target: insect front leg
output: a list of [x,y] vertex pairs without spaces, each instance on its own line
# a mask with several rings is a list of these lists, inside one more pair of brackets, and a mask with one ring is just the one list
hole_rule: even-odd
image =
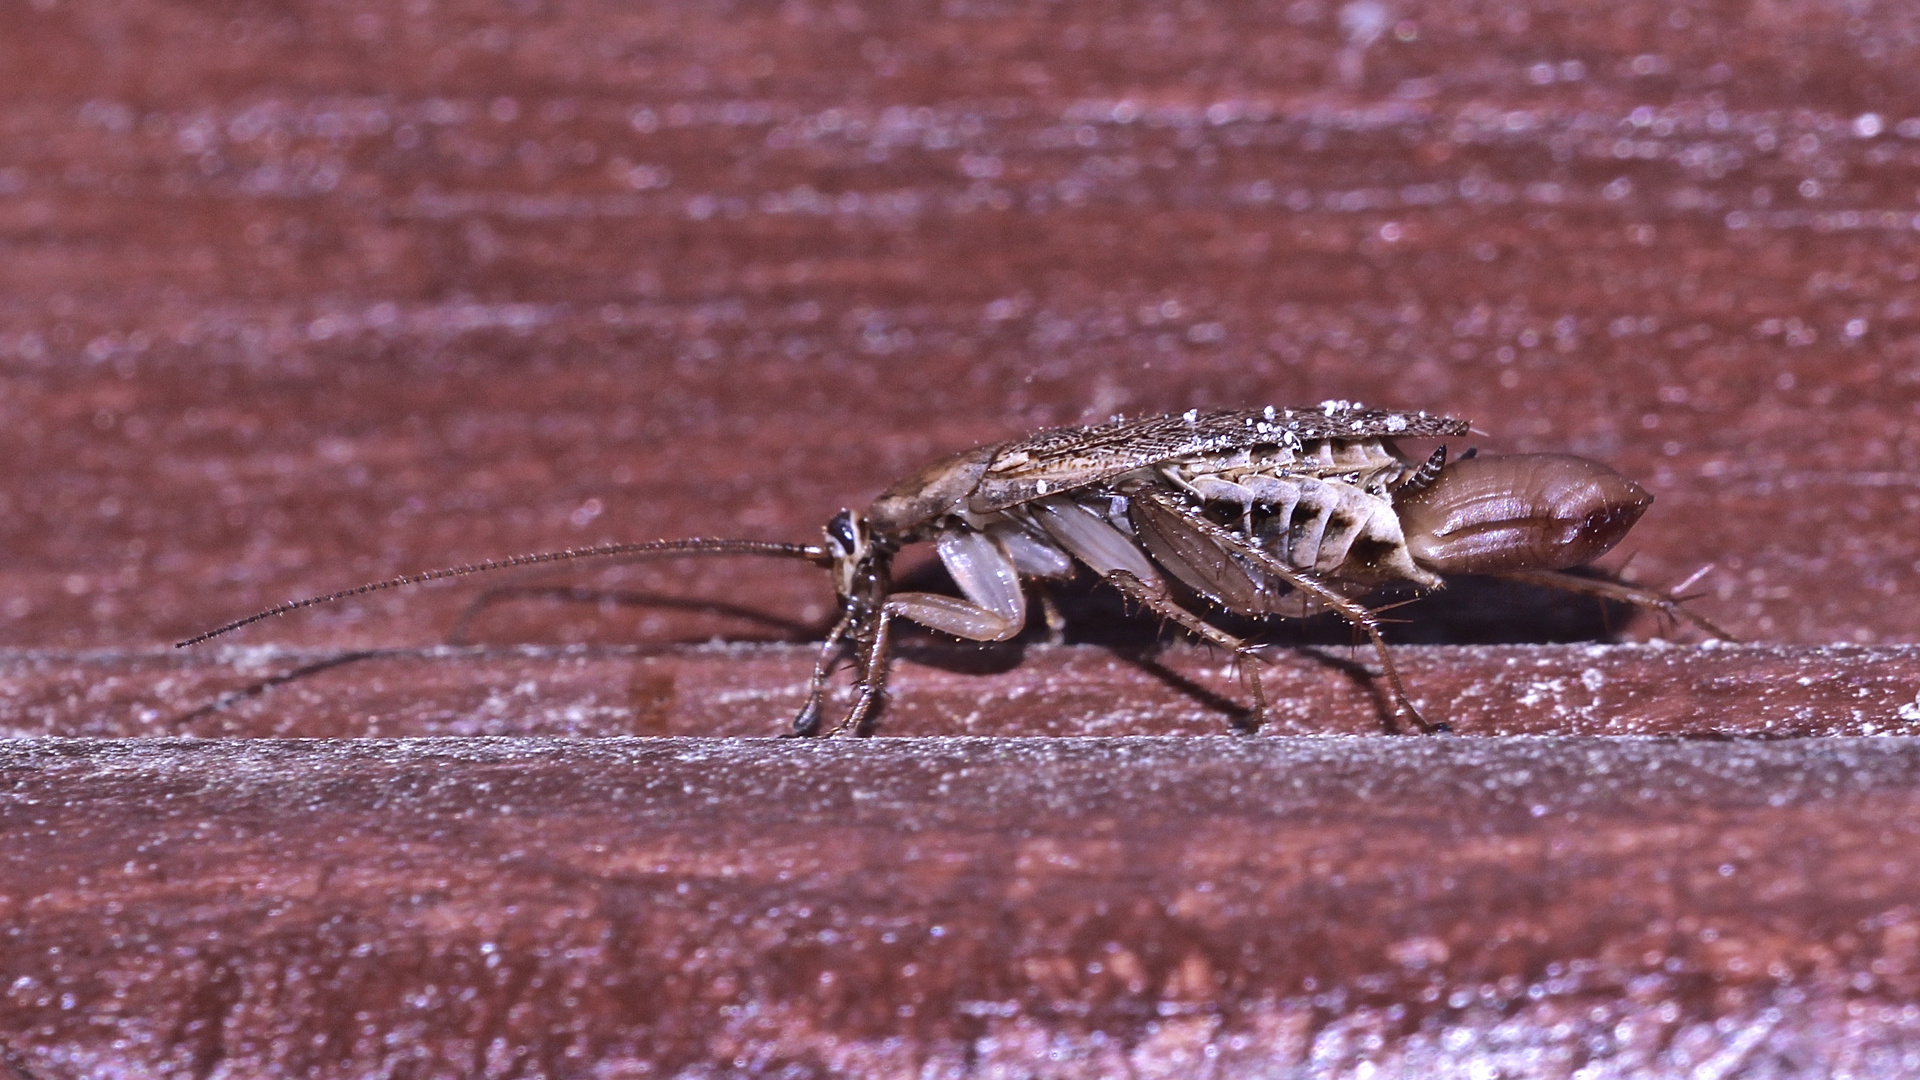
[[789,737],[810,737],[821,735],[827,682],[842,643],[851,641],[854,664],[854,703],[844,717],[824,734],[831,736],[849,730],[867,736],[885,703],[891,641],[890,625],[893,615],[883,606],[852,605],[824,642],[816,664],[807,703],[795,719]]
[[970,641],[1002,641],[1016,636],[1025,624],[1026,604],[1017,561],[1001,540],[978,530],[956,526],[940,533],[936,546],[944,565],[959,586],[966,599],[926,593],[896,593],[873,605],[858,593],[824,645],[816,668],[808,703],[796,719],[793,734],[804,737],[820,733],[826,685],[833,658],[842,640],[852,640],[855,666],[854,704],[828,735],[848,730],[867,735],[885,703],[893,619],[899,616]]
[[820,733],[827,683],[834,661],[855,617],[855,611],[848,610],[835,625],[823,643],[817,658],[807,701],[795,718],[789,733],[789,737],[812,737]]
[[942,562],[966,599],[928,593],[894,593],[885,600],[886,612],[970,641],[1006,641],[1017,635],[1025,625],[1026,601],[1015,559],[996,538],[972,528],[954,527],[940,532],[936,546]]
[[869,634],[856,643],[857,678],[855,685],[855,702],[844,719],[828,735],[850,730],[861,736],[870,735],[886,699],[886,686],[890,669],[891,631],[892,613],[883,607],[878,613]]

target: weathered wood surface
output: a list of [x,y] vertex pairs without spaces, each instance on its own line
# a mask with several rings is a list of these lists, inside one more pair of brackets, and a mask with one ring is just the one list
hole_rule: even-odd
[[1390,1075],[1899,1075],[1919,1050],[1920,743],[1900,738],[1728,743],[1581,739],[1220,739],[883,739],[861,742],[684,739],[194,740],[27,740],[0,748],[6,1033],[17,1071],[29,1076],[223,1075],[1346,1076],[1370,1063]]
[[[1640,576],[1665,583],[1716,561],[1702,609],[1747,638],[1805,643],[1907,641],[1920,634],[1920,606],[1896,603],[1920,558],[1916,275],[1920,116],[1911,9],[1812,3],[1674,9],[1668,4],[1058,5],[1039,11],[946,5],[608,5],[581,0],[526,12],[461,1],[407,13],[340,0],[223,9],[79,2],[0,11],[0,362],[8,376],[0,417],[0,642],[43,649],[162,643],[259,606],[389,572],[606,538],[725,533],[798,540],[933,455],[1106,414],[1352,399],[1474,418],[1487,447],[1596,455],[1646,483],[1658,500],[1629,543]],[[820,583],[776,564],[747,563],[636,571],[625,581],[739,599],[786,617],[818,617]],[[410,598],[263,627],[253,640],[349,645],[440,640],[448,609]],[[484,627],[491,640],[626,640],[753,633],[735,620],[610,620],[550,611]]]
[[[0,722],[0,921],[0,1076],[205,1075],[777,1075],[1354,1075],[1363,1063],[1420,1075],[1893,1075],[1915,1071],[1912,755],[1902,734],[1920,717],[1920,528],[1920,16],[1902,4],[1447,3],[837,4],[183,4],[39,1],[0,8]],[[1330,397],[1472,417],[1483,450],[1564,450],[1608,460],[1658,497],[1614,563],[1661,584],[1713,562],[1697,607],[1758,646],[1705,650],[1645,643],[1672,630],[1527,592],[1463,584],[1395,613],[1413,695],[1465,738],[1010,742],[1012,736],[1204,735],[1224,730],[1239,699],[1222,657],[1172,648],[1096,590],[1068,593],[1069,644],[973,649],[909,639],[888,734],[998,736],[819,747],[576,737],[771,735],[794,707],[828,594],[817,572],[767,561],[631,564],[380,597],[254,627],[231,648],[168,655],[166,642],[277,601],[427,566],[607,540],[698,534],[797,539],[939,453],[1112,413],[1316,402]],[[1313,626],[1276,635],[1274,736],[1381,733],[1384,717],[1342,630]],[[364,736],[484,734],[515,740],[363,745]],[[1767,742],[1583,740],[1636,733]]]
[[[816,648],[761,644],[644,649],[609,647],[482,647],[332,652],[256,650],[110,657],[0,652],[0,736],[106,737],[313,738],[476,736],[772,736],[784,733],[805,700]],[[1661,643],[1617,645],[1402,647],[1395,654],[1415,705],[1462,736],[1581,735],[1781,738],[1920,733],[1920,647],[1675,646]],[[902,650],[880,733],[899,736],[1121,736],[1229,733],[1247,720],[1247,705],[1228,656],[1191,647],[1145,650],[1035,644],[986,648],[953,645]],[[1265,735],[1381,735],[1395,732],[1390,706],[1358,647],[1269,651],[1262,678],[1271,701]]]

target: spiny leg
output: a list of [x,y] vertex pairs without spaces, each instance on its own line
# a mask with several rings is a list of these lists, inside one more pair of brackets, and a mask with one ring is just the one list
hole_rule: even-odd
[[1389,683],[1396,706],[1396,711],[1403,711],[1422,732],[1430,734],[1448,733],[1452,730],[1446,722],[1429,723],[1412,703],[1379,630],[1379,623],[1373,612],[1362,605],[1345,597],[1332,594],[1338,602],[1331,604],[1353,625],[1360,627],[1368,636],[1381,664],[1383,674]]
[[1363,630],[1371,641],[1390,689],[1395,713],[1409,719],[1424,733],[1441,733],[1451,730],[1444,724],[1430,724],[1412,704],[1379,630],[1378,620],[1370,609],[1321,583],[1313,577],[1284,563],[1263,549],[1180,505],[1153,493],[1142,493],[1136,497],[1152,500],[1158,508],[1179,518],[1183,525],[1202,534],[1223,548],[1339,613],[1351,624]]
[[867,736],[885,701],[889,665],[891,613],[883,607],[877,615],[872,636],[856,643],[855,657],[857,666],[856,699],[848,714],[829,732],[829,736],[851,729],[858,735]]
[[[1298,589],[1338,612],[1352,625],[1359,628],[1367,635],[1381,666],[1382,672],[1389,686],[1395,713],[1410,721],[1423,733],[1438,734],[1451,732],[1450,726],[1444,722],[1433,723],[1426,720],[1412,703],[1389,650],[1381,634],[1379,621],[1374,612],[1363,605],[1306,577],[1294,573],[1292,583]],[[1251,553],[1263,566],[1280,576],[1291,571],[1255,547]]]
[[1680,599],[1672,595],[1630,582],[1586,577],[1553,570],[1523,570],[1497,575],[1506,579],[1631,604],[1689,624],[1714,639],[1731,642],[1739,640],[1704,617],[1684,607]]
[[1250,719],[1242,729],[1249,734],[1258,731],[1266,722],[1267,702],[1257,666],[1261,661],[1254,649],[1243,640],[1213,626],[1176,604],[1161,591],[1150,588],[1131,572],[1113,569],[1104,578],[1125,595],[1205,641],[1232,651],[1234,664],[1244,688],[1253,702]]
[[796,715],[787,737],[811,737],[819,734],[827,683],[835,658],[853,620],[853,611],[847,611],[828,634],[819,652],[811,682],[808,698],[800,713]]
[[1122,592],[1209,642],[1232,649],[1242,682],[1255,702],[1251,725],[1235,725],[1253,731],[1265,720],[1265,698],[1257,670],[1247,661],[1258,662],[1258,658],[1244,642],[1225,633],[1172,602],[1149,554],[1136,537],[1125,535],[1109,519],[1063,499],[1034,504],[1035,521],[1055,542]]

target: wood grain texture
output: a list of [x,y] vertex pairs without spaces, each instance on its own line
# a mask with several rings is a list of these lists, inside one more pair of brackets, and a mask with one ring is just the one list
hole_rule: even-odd
[[902,1076],[1347,1075],[1364,1064],[1419,1075],[1614,1073],[1811,1074],[1915,1053],[1920,931],[1913,909],[1920,756],[1910,739],[1745,744],[1577,739],[1222,739],[917,739],[819,743],[769,740],[28,741],[1,748],[7,1038],[32,1075],[699,1075]]
[[[324,652],[259,650],[104,658],[30,653],[0,654],[0,734],[15,737],[316,738],[466,736],[770,736],[782,734],[805,701],[815,647],[749,644],[653,649],[606,647],[481,647]],[[1920,647],[1725,646],[1705,649],[1659,645],[1407,646],[1395,654],[1411,696],[1423,713],[1465,735],[1584,735],[1781,738],[1911,733],[1920,716]],[[1227,654],[1188,647],[1015,646],[912,646],[901,651],[880,731],[888,735],[1116,736],[1229,733],[1249,708]],[[1359,646],[1268,650],[1261,672],[1271,702],[1267,735],[1386,734],[1395,731],[1390,704]],[[843,705],[851,688],[843,671],[837,693]]]
[[[606,539],[717,533],[806,540],[830,516],[944,452],[1111,414],[1351,400],[1474,418],[1487,448],[1585,453],[1645,483],[1658,500],[1629,543],[1640,575],[1662,583],[1716,561],[1702,610],[1747,638],[1814,644],[1914,639],[1920,610],[1889,601],[1914,574],[1916,501],[1916,95],[1904,11],[1789,3],[1757,23],[1735,8],[1690,8],[1674,27],[1668,5],[1271,5],[991,8],[557,4],[537,12],[457,2],[414,13],[322,0],[284,7],[18,5],[1,16],[12,78],[0,92],[0,361],[5,371],[0,641],[34,648],[155,645],[279,599],[448,562]],[[818,592],[772,566],[673,567],[695,595],[750,596],[766,611],[817,616]],[[414,598],[373,605],[383,643],[438,641],[448,613]],[[552,613],[500,631],[500,640],[632,640],[637,628]],[[344,611],[274,628],[282,642],[364,645],[370,635]],[[662,620],[648,640],[744,630]]]
[[[1920,720],[1920,529],[1920,17],[1901,4],[1290,0],[1284,3],[377,3],[32,2],[0,8],[0,650],[0,1076],[1291,1076],[1894,1075],[1917,1072],[1911,730]],[[1611,564],[1663,585],[1714,562],[1695,605],[1754,645],[1700,650],[1656,621],[1472,580],[1392,612],[1411,695],[1463,737],[1391,740],[1349,633],[1320,623],[1274,633],[1272,739],[1214,739],[1242,703],[1222,657],[1180,645],[1098,588],[1066,589],[1067,645],[905,642],[887,740],[826,747],[767,742],[796,707],[831,590],[816,571],[753,560],[629,563],[376,596],[255,626],[230,646],[174,655],[166,643],[273,603],[407,571],[558,547],[697,534],[808,541],[828,517],[950,451],[1113,415],[1312,404],[1330,398],[1473,419],[1483,451],[1565,451],[1607,461],[1657,497]],[[949,586],[909,558],[912,588]]]

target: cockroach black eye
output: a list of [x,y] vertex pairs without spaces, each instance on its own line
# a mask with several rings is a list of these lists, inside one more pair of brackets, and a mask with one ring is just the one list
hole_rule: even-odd
[[1529,454],[1460,459],[1442,471],[1432,484],[1395,504],[1411,556],[1418,565],[1440,573],[1493,574],[1529,570],[1555,570],[1586,564],[1617,544],[1650,504],[1652,496],[1630,480],[1600,463],[1566,455]]
[[827,525],[825,531],[828,537],[838,548],[841,555],[852,555],[861,545],[859,530],[851,511],[843,510],[834,516]]

